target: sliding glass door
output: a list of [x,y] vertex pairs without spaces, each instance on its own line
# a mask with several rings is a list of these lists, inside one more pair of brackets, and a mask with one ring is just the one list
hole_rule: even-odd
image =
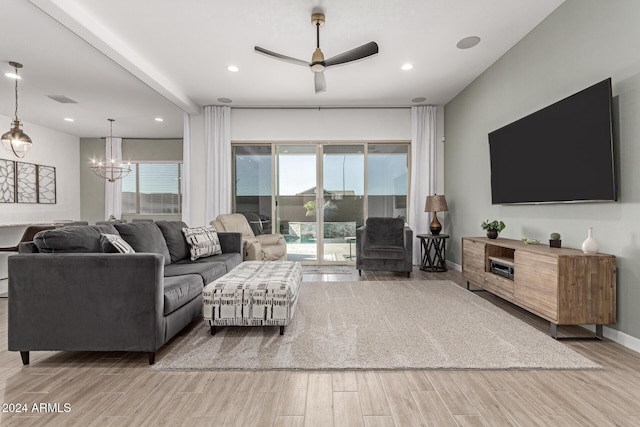
[[355,259],[355,232],[357,227],[362,225],[364,221],[365,181],[365,163],[364,145],[323,145],[322,150],[322,171],[323,211],[320,217],[322,233],[323,261],[328,263],[333,262],[344,263]]
[[287,242],[288,259],[309,263],[328,263],[349,264],[355,262],[355,230],[364,224],[366,216],[388,216],[406,218],[408,189],[409,145],[405,143],[267,143],[263,144],[234,144],[234,212],[244,213],[256,232],[283,234]]
[[277,145],[276,150],[276,190],[275,194],[276,222],[279,231],[287,240],[287,260],[317,262],[318,258],[318,240],[317,225],[319,216],[316,209],[316,205],[318,198],[317,189],[317,155],[318,147],[314,145]]

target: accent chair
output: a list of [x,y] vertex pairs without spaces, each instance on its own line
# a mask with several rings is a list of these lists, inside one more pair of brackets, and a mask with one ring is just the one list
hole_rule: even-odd
[[410,227],[405,226],[404,220],[399,218],[369,217],[363,226],[356,230],[356,266],[361,276],[362,270],[371,271],[381,271],[404,272],[409,277],[412,270],[413,240],[413,232]]
[[283,236],[279,234],[266,234],[256,235],[252,229],[247,219],[243,214],[238,213],[224,214],[218,215],[216,219],[210,222],[218,232],[238,232],[242,233],[243,245],[244,249],[243,252],[244,260],[273,261],[277,261],[286,260],[287,249],[285,240]]

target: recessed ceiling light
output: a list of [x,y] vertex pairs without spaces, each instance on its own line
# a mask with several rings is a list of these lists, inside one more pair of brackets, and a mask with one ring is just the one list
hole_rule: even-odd
[[65,117],[67,118],[64,118],[64,121],[70,122],[74,122],[74,119],[69,117]]
[[21,76],[18,75],[14,73],[8,72],[4,74],[6,77],[14,79],[21,79]]
[[407,71],[413,69],[414,65],[410,63],[406,63],[401,66],[401,68],[402,70]]
[[229,65],[228,67],[227,65],[227,70],[231,72],[238,72],[239,70],[239,68],[237,66],[233,65]]
[[217,98],[218,102],[223,103],[231,103],[232,101],[231,99],[222,97],[221,98]]
[[154,121],[155,120],[157,122],[162,122],[164,121],[163,118],[159,117],[155,117]]
[[457,43],[457,48],[462,49],[467,49],[471,48],[475,46],[479,43],[481,39],[479,37],[475,36],[472,36],[464,38]]
[[411,101],[415,103],[418,103],[426,101],[426,98],[424,97],[415,97],[417,98],[413,98]]

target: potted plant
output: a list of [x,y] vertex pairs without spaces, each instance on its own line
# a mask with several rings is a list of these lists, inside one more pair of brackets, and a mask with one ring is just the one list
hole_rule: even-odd
[[560,248],[561,246],[561,237],[560,233],[554,232],[550,234],[549,247]]
[[490,222],[487,220],[482,223],[481,226],[482,229],[487,231],[487,237],[491,239],[497,239],[498,235],[506,226],[503,221],[494,220]]

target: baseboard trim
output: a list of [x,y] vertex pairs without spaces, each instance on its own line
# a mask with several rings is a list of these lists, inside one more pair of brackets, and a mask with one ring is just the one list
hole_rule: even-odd
[[[610,327],[604,326],[603,331],[604,337],[632,350],[640,353],[640,339]],[[462,270],[461,265],[451,261],[447,260],[448,267],[454,270],[461,272]],[[583,328],[595,333],[595,325],[584,325]]]

